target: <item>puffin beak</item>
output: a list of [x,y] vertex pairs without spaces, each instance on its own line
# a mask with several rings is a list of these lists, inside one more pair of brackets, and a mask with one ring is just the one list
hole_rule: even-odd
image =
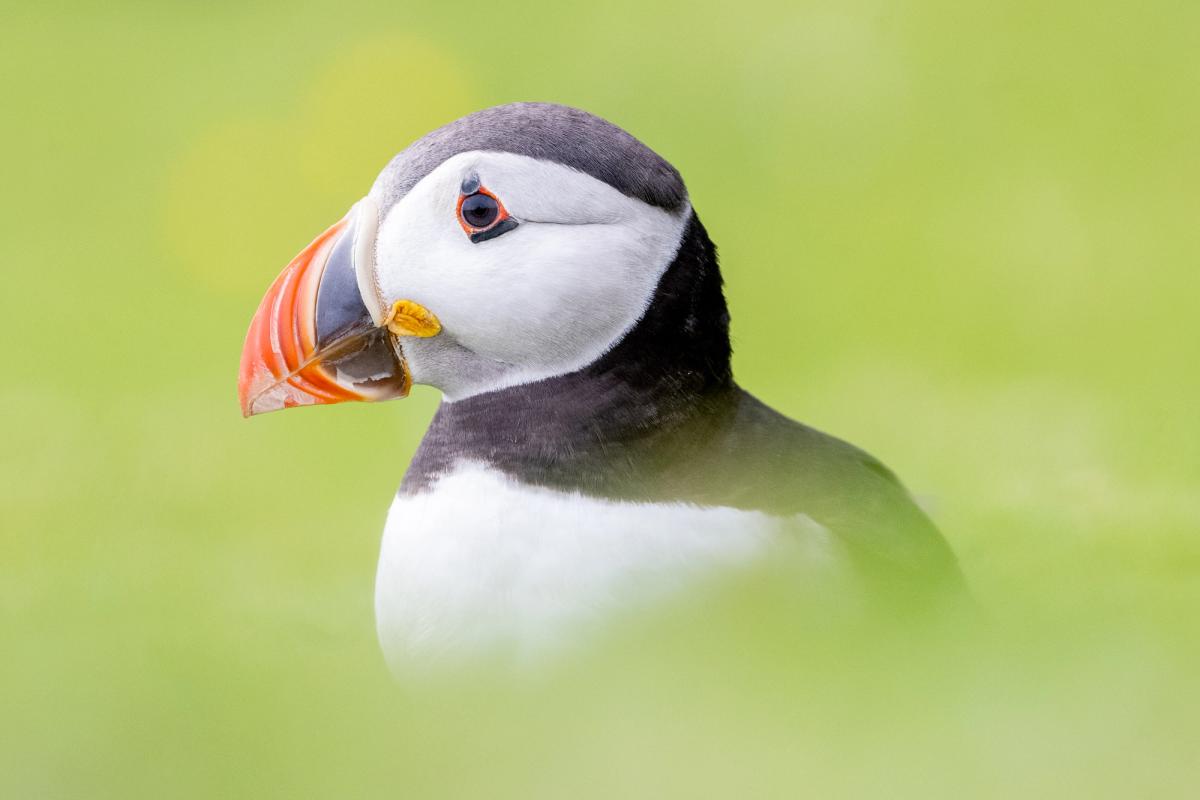
[[241,357],[238,386],[241,409],[245,417],[288,407],[358,401],[378,401],[407,396],[412,380],[397,339],[388,326],[396,312],[384,313],[374,287],[374,253],[378,214],[375,204],[365,197],[341,220],[319,236],[288,264],[267,292],[251,322]]

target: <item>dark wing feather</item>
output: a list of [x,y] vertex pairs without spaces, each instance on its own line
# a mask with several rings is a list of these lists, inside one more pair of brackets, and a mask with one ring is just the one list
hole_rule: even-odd
[[724,504],[782,515],[805,514],[834,533],[866,571],[891,583],[936,586],[962,583],[953,553],[938,530],[891,471],[871,455],[843,441],[785,417],[746,393],[741,391],[722,431],[711,439],[713,450],[706,460],[720,477],[705,491]]

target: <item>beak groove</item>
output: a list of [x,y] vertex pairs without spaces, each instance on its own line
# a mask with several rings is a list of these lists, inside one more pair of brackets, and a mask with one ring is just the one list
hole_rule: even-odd
[[361,290],[364,273],[370,282],[370,265],[363,265],[360,253],[372,253],[375,228],[374,207],[364,200],[344,218],[321,234],[288,264],[267,292],[251,322],[243,349],[238,379],[239,399],[244,417],[288,407],[358,401],[375,401],[407,396],[412,381],[397,342],[375,323],[367,304],[379,305],[373,295],[364,301]]

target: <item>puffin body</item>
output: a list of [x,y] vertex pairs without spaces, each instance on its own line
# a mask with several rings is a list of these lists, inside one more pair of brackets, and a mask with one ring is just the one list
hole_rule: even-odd
[[486,653],[510,655],[524,662],[576,643],[611,617],[656,604],[705,579],[759,563],[771,553],[784,555],[806,570],[837,568],[829,533],[800,513],[789,518],[727,507],[705,507],[682,502],[634,502],[608,499],[527,484],[479,464],[460,463],[425,492],[399,495],[393,502],[384,535],[377,576],[375,604],[378,635],[386,658],[397,672],[416,662]]
[[246,415],[281,407],[402,396],[413,381],[436,386],[445,397],[406,474],[388,516],[377,577],[376,608],[379,636],[389,663],[398,668],[414,657],[454,655],[506,648],[529,654],[564,642],[619,611],[641,608],[703,579],[785,554],[806,569],[923,589],[957,583],[955,560],[941,537],[893,475],[869,454],[774,412],[736,385],[730,366],[729,320],[714,249],[674,168],[626,132],[590,114],[561,106],[524,103],[484,110],[445,126],[412,144],[384,169],[367,197],[291,263],[265,297],[248,335],[239,386]]

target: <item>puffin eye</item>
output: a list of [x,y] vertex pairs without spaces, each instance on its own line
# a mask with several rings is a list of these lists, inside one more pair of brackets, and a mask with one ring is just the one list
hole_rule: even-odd
[[494,238],[517,227],[517,221],[508,214],[500,200],[488,190],[480,185],[477,178],[473,176],[464,182],[458,202],[457,213],[460,225],[474,244]]
[[463,221],[468,226],[477,230],[487,228],[497,220],[500,214],[499,205],[494,197],[481,193],[476,193],[463,198],[460,208],[460,214]]

